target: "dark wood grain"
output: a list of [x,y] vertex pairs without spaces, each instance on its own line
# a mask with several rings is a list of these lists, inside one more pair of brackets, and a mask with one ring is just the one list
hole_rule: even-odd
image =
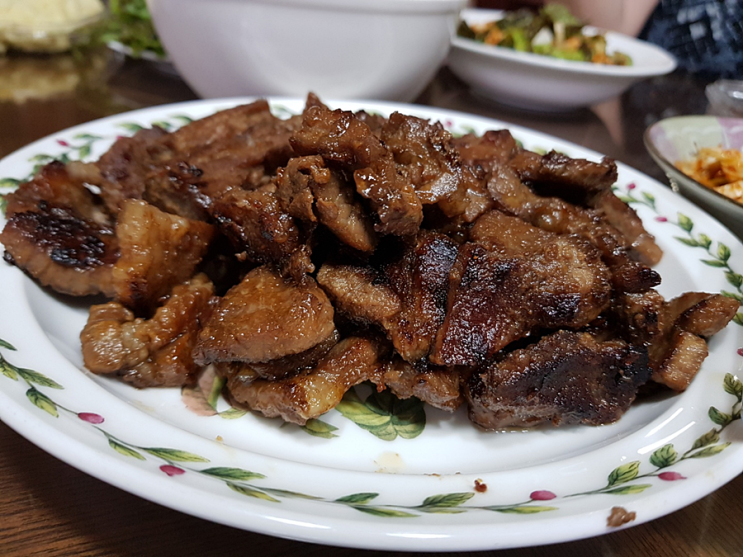
[[[325,557],[395,555],[407,554],[346,549],[278,539],[213,523],[156,505],[91,477],[46,454],[0,422],[0,556],[31,555],[60,556],[78,555],[105,556],[253,555],[265,557],[304,555]],[[636,87],[622,97],[597,108],[552,117],[511,110],[471,95],[445,68],[421,97],[419,103],[476,113],[536,129],[590,147],[661,179],[662,175],[649,158],[642,144],[643,128],[666,112],[685,113],[704,112],[703,84],[678,74]],[[59,129],[125,110],[196,98],[183,82],[144,64],[105,57],[97,73],[84,75],[74,90],[22,102],[0,99],[0,156]],[[743,477],[739,476],[721,489],[690,506],[652,522],[599,537],[544,547],[482,553],[486,555],[579,557],[608,556],[743,556]],[[23,58],[12,60],[23,72]],[[679,92],[675,97],[665,94],[667,90]],[[47,63],[54,69],[54,58]]]

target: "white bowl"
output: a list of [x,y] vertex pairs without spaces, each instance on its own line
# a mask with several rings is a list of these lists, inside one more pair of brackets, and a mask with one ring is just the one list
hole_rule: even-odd
[[[585,62],[564,60],[553,57],[484,44],[466,38],[454,37],[449,62],[451,70],[480,94],[515,107],[545,111],[566,111],[602,102],[620,94],[635,82],[654,76],[668,74],[676,68],[676,61],[669,53],[657,46],[614,32],[605,32],[609,52],[620,51],[629,55],[633,61],[632,66],[612,66]],[[468,25],[501,19],[503,11],[469,9],[462,12],[462,18]],[[586,33],[596,32],[596,28],[586,27]]]
[[743,118],[723,118],[712,116],[679,116],[662,120],[649,127],[644,134],[644,142],[650,154],[667,175],[672,187],[704,209],[719,220],[738,236],[743,239],[743,205],[705,186],[682,172],[673,165],[676,161],[693,159],[700,147],[718,147],[743,150]]
[[412,100],[426,87],[447,55],[460,11],[466,0],[147,0],[154,23],[165,49],[181,75],[198,94],[207,98],[243,95],[260,96],[274,95],[303,96],[312,91],[324,98],[363,98],[406,101]]

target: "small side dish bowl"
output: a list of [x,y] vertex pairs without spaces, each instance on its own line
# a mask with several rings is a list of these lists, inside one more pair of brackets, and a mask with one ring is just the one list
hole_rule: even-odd
[[675,166],[675,162],[689,160],[695,157],[699,149],[705,147],[720,147],[727,149],[743,150],[743,119],[708,116],[680,116],[664,119],[650,126],[644,134],[644,142],[649,153],[667,175],[674,189],[704,209],[724,224],[739,237],[743,238],[743,204],[723,195],[688,176]]
[[[588,62],[567,60],[480,43],[468,38],[454,36],[448,61],[450,69],[479,94],[514,107],[549,112],[568,111],[598,103],[619,95],[633,84],[644,79],[669,73],[675,69],[676,61],[668,52],[652,44],[614,32],[605,32],[608,52],[619,51],[629,55],[634,64],[627,66],[612,66]],[[501,19],[504,13],[499,10],[466,9],[462,11],[461,18],[470,25]],[[586,26],[586,33],[594,33],[599,30]]]
[[275,95],[301,97],[312,91],[324,98],[346,99],[359,98],[405,101],[413,100],[428,84],[447,55],[460,11],[466,0],[147,0],[160,39],[180,74],[199,95],[208,98],[244,95],[257,96]]

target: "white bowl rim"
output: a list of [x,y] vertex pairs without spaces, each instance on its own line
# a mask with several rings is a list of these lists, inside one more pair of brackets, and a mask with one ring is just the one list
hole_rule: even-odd
[[743,126],[743,118],[727,117],[720,117],[712,115],[684,115],[664,118],[647,127],[643,135],[643,140],[647,150],[669,177],[678,180],[682,180],[685,184],[704,191],[708,192],[714,196],[727,202],[734,208],[738,210],[743,210],[743,204],[720,193],[714,189],[706,186],[683,172],[675,166],[674,162],[669,160],[660,150],[656,145],[652,137],[652,131],[671,121],[706,122],[725,120],[733,120],[738,122]]
[[[653,52],[661,58],[661,62],[653,65],[643,65],[642,52],[636,53],[633,57],[633,66],[614,66],[581,61],[565,60],[549,56],[528,52],[523,52],[479,43],[470,39],[454,36],[451,41],[453,47],[496,59],[506,60],[530,66],[552,69],[577,74],[588,74],[593,76],[642,77],[663,75],[672,72],[677,66],[676,59],[670,53],[658,46],[627,35],[616,32],[602,30],[608,40],[614,39],[623,41],[631,44],[633,48],[647,53]],[[460,18],[466,21],[467,17],[475,14],[482,15],[489,15],[494,19],[503,14],[503,10],[464,9],[460,14]],[[591,26],[586,26],[587,31],[599,30]],[[639,64],[635,63],[635,58],[641,59]]]
[[445,13],[458,12],[467,5],[467,0],[221,0],[229,2],[263,4],[274,6],[291,6],[306,9],[331,9],[350,12],[369,12],[414,13],[424,12],[433,13]]

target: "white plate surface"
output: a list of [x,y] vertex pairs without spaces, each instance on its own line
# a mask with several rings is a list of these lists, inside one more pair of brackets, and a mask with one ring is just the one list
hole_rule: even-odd
[[[734,379],[743,361],[743,327],[733,322],[710,342],[710,356],[686,393],[636,404],[617,424],[600,427],[575,427],[506,433],[484,433],[469,424],[464,411],[452,415],[427,409],[427,426],[417,438],[383,441],[333,410],[322,419],[335,428],[330,439],[311,436],[300,428],[248,414],[228,420],[229,413],[203,417],[185,407],[179,389],[140,390],[82,371],[78,335],[88,315],[86,306],[47,293],[13,266],[1,263],[0,274],[0,418],[38,446],[83,471],[144,498],[213,521],[267,534],[333,545],[392,550],[460,551],[538,545],[611,532],[606,520],[615,505],[637,514],[630,526],[670,513],[716,490],[743,470],[743,431],[739,417],[743,386]],[[648,177],[620,164],[617,194],[631,201],[666,254],[658,269],[665,280],[659,289],[667,298],[689,290],[726,291],[741,296],[743,246],[717,221]],[[22,149],[0,162],[0,191],[7,191],[50,157],[97,159],[116,137],[155,123],[171,128],[247,100],[229,99],[157,107],[119,115],[62,131]],[[331,106],[389,114],[394,110],[438,120],[455,133],[509,127],[528,149],[553,149],[598,161],[598,154],[549,136],[475,116],[408,105],[330,102]],[[271,104],[278,115],[302,111],[303,101],[275,98]],[[475,490],[476,480],[488,487],[483,493]]]

